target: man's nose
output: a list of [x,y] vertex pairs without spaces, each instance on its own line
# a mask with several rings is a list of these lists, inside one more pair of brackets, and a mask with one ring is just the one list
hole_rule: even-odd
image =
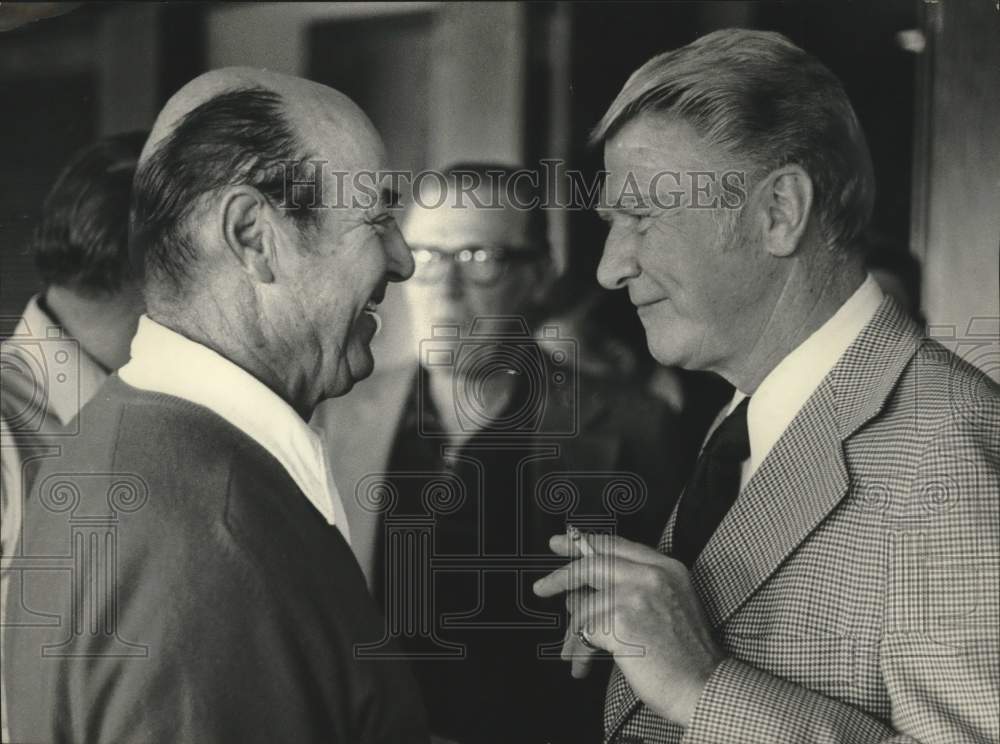
[[458,299],[463,295],[465,287],[465,278],[462,269],[454,259],[446,262],[445,272],[440,281],[443,285],[447,297],[454,299]]
[[394,282],[400,282],[410,278],[414,274],[415,263],[409,246],[398,229],[393,229],[386,238],[387,244],[386,248],[389,261],[388,266],[388,280]]
[[620,236],[613,226],[607,238],[597,270],[597,278],[599,283],[607,289],[613,290],[625,287],[628,281],[640,273],[635,257],[635,239],[631,236]]

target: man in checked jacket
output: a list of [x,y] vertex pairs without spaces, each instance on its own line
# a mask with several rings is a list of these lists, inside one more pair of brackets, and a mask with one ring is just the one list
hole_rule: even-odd
[[1000,741],[1000,389],[983,374],[924,335],[866,274],[856,240],[870,215],[874,193],[871,162],[861,128],[839,82],[824,66],[778,34],[726,29],[656,57],[633,74],[596,129],[608,172],[602,211],[611,227],[597,277],[606,288],[627,288],[659,362],[718,372],[738,389],[713,431],[656,551],[624,540],[560,535],[551,540],[554,551],[579,559],[535,583],[542,596],[567,592],[573,628],[564,652],[580,676],[597,648],[616,660],[604,711],[608,741],[772,744],[814,742],[951,744]]

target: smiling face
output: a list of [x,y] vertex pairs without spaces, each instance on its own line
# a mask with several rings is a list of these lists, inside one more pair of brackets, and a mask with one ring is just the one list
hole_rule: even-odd
[[[406,280],[413,272],[413,259],[384,201],[371,198],[380,185],[367,175],[385,170],[382,143],[374,129],[358,109],[347,127],[343,109],[325,119],[312,118],[311,128],[321,130],[304,136],[315,143],[336,141],[336,146],[314,147],[318,159],[327,161],[323,201],[337,205],[315,212],[315,224],[301,229],[288,217],[283,220],[284,242],[291,247],[279,259],[276,277],[283,286],[280,303],[272,303],[282,316],[291,341],[285,345],[290,354],[301,355],[300,371],[305,385],[313,385],[316,400],[345,394],[357,382],[371,374],[374,364],[370,344],[381,322],[373,307],[383,299],[388,282]],[[340,196],[329,172],[331,168],[347,171]]]
[[727,229],[733,214],[706,206],[717,193],[697,195],[696,188],[713,180],[696,173],[722,174],[734,170],[723,159],[711,157],[710,147],[686,122],[645,114],[626,124],[605,145],[606,201],[612,206],[601,213],[611,225],[598,271],[598,281],[608,289],[626,288],[644,327],[651,354],[662,364],[720,372],[729,371],[734,361],[748,355],[757,335],[776,303],[780,281],[777,268],[760,245],[750,203],[734,229]]
[[[277,393],[307,421],[320,400],[345,393],[374,369],[370,343],[379,323],[372,304],[381,301],[388,282],[405,280],[413,271],[412,257],[380,195],[379,173],[385,173],[384,145],[365,113],[345,95],[318,83],[263,70],[238,67],[209,71],[189,83],[170,99],[155,123],[140,160],[133,199],[154,228],[142,243],[148,248],[145,290],[150,316],[236,363]],[[185,250],[177,250],[175,232],[181,229]],[[203,167],[203,183],[188,176]],[[287,193],[288,176],[301,186]]]

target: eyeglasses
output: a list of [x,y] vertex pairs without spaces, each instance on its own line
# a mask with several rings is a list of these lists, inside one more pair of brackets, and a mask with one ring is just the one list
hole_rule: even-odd
[[503,276],[509,265],[520,263],[530,263],[545,256],[545,251],[539,248],[506,246],[489,247],[470,245],[456,249],[446,250],[432,246],[411,246],[415,264],[414,280],[424,283],[438,282],[446,276],[450,264],[454,263],[461,273],[463,279],[478,285],[488,286],[495,283]]

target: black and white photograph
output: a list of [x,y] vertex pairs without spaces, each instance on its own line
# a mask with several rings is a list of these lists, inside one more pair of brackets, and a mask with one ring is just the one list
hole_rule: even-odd
[[124,2],[0,2],[0,743],[36,744],[1000,744],[1000,0],[746,0],[475,2]]

